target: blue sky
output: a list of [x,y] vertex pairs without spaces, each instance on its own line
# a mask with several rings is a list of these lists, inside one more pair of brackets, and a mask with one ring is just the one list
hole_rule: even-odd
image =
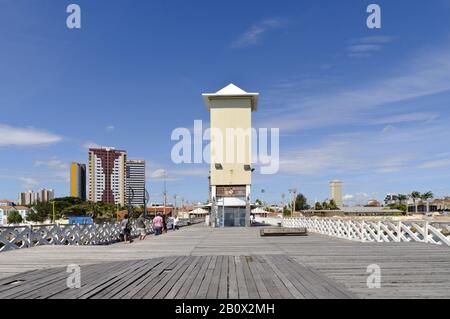
[[[328,182],[333,179],[343,179],[346,197],[352,203],[373,198],[383,199],[387,192],[433,191],[437,196],[450,195],[450,128],[450,1],[293,1],[126,1],[0,0],[0,155],[0,197],[16,199],[19,191],[44,187],[53,188],[60,197],[68,193],[68,165],[71,161],[86,162],[88,145],[105,145],[127,150],[129,158],[145,158],[148,163],[148,185],[152,201],[160,201],[163,184],[159,173],[161,169],[168,170],[168,195],[177,194],[191,201],[205,201],[207,196],[207,165],[174,165],[170,158],[172,130],[178,127],[192,127],[195,119],[209,120],[200,93],[214,92],[232,82],[247,91],[261,92],[259,111],[253,115],[257,127],[277,127],[281,129],[280,172],[274,176],[254,175],[253,197],[279,202],[289,188],[296,187],[312,201],[327,199]],[[369,30],[366,25],[366,6],[375,2],[382,7],[382,30]],[[69,30],[66,26],[66,5],[78,3],[82,10],[82,30]]]

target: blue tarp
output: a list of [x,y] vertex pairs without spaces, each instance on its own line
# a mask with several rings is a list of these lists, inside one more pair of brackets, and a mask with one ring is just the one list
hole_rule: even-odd
[[84,225],[93,224],[93,220],[92,217],[68,217],[69,223],[70,224],[72,225],[77,224]]

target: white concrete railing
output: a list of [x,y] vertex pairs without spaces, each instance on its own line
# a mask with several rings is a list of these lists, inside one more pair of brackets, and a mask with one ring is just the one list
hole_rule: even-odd
[[[119,241],[121,236],[122,230],[120,223],[107,223],[103,224],[81,225],[50,225],[7,227],[0,227],[0,252],[16,249],[27,248],[43,245],[107,245]],[[138,236],[139,232],[134,223],[131,232],[132,236]],[[153,232],[151,222],[146,221],[147,229],[148,234]]]
[[349,240],[364,242],[419,242],[450,246],[450,236],[443,233],[443,231],[449,232],[448,223],[421,221],[360,221],[335,219],[301,218],[282,219],[282,226],[290,228],[301,227],[305,227],[311,232]]

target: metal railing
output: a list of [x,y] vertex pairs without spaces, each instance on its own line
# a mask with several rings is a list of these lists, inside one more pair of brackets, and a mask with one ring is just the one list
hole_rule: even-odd
[[[120,241],[123,228],[120,223],[111,223],[84,225],[60,225],[56,224],[48,225],[37,225],[4,227],[0,227],[0,252],[16,249],[27,248],[44,245],[106,245]],[[134,237],[139,235],[139,230],[137,229],[135,221],[133,221],[131,235]],[[146,225],[147,233],[153,233],[152,223],[146,220]]]
[[282,220],[282,226],[287,228],[306,227],[309,232],[317,233],[333,237],[350,240],[364,242],[417,242],[450,246],[450,232],[449,223],[440,222],[418,221],[362,221],[335,219],[308,218],[291,218]]

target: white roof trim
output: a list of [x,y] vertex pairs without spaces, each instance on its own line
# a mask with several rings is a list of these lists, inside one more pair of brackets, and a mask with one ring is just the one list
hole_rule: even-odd
[[250,98],[252,101],[252,111],[256,111],[257,109],[259,97],[259,93],[249,93],[243,90],[232,83],[227,86],[223,88],[215,93],[206,93],[202,94],[203,97],[208,110],[210,110],[211,106],[210,103],[212,99],[229,98]]

